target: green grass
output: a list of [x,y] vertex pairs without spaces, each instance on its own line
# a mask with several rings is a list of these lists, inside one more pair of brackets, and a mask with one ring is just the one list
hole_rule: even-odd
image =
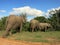
[[0,30],[0,37],[4,34],[4,30]]
[[[54,41],[57,42],[55,41],[60,42],[60,31],[55,31],[43,32],[37,31],[39,32],[31,32],[25,31],[27,32],[24,31],[20,33],[11,34],[13,35],[7,37],[7,38],[17,40],[27,41],[34,42],[52,42]],[[0,35],[1,37],[4,31],[0,31]]]

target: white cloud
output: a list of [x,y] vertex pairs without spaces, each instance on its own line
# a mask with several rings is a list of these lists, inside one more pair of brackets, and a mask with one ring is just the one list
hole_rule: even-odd
[[6,12],[6,10],[0,10],[0,12]]
[[5,16],[0,15],[0,19]]
[[28,6],[24,6],[24,7],[17,8],[13,8],[13,11],[9,13],[12,14],[17,14],[26,13],[28,15],[38,16],[42,16],[43,12],[40,10],[38,10],[34,8],[32,8]]
[[34,17],[28,18],[28,22],[29,21],[35,17],[37,16],[42,16],[46,17],[46,18],[50,16],[49,12],[51,12],[51,14],[57,13],[55,11],[55,10],[59,10],[60,8],[60,7],[56,8],[53,8],[46,11],[48,12],[44,12],[40,10],[33,8],[32,8],[28,6],[24,6],[24,7],[15,8],[11,9],[14,11],[10,12],[10,14],[20,14],[25,13],[29,16],[34,16]]
[[5,16],[5,14],[6,10],[0,10],[0,19]]
[[57,8],[53,8],[50,10],[48,10],[48,13],[55,14],[57,9],[57,11],[60,10],[60,7]]
[[[46,11],[48,12],[44,14],[48,17],[49,17],[51,13],[52,14],[55,14],[56,12],[56,10],[60,10],[60,7],[56,8],[53,8]],[[49,15],[49,13],[50,13],[50,14]]]

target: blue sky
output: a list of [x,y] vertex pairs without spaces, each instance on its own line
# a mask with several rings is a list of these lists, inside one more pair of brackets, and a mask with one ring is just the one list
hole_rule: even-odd
[[4,16],[8,16],[9,14],[9,12],[11,12],[13,8],[17,8],[26,6],[30,6],[30,7],[38,9],[39,10],[43,10],[41,11],[48,12],[46,11],[52,8],[55,8],[60,7],[60,0],[0,0],[0,10],[4,10],[7,12],[2,12],[0,11],[0,17]]

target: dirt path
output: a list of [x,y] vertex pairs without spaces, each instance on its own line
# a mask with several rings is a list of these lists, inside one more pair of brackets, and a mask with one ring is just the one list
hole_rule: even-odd
[[[52,44],[39,42],[29,42],[21,41],[11,40],[4,38],[0,38],[0,45],[57,45],[56,44]],[[60,44],[57,44],[58,45],[60,45]]]

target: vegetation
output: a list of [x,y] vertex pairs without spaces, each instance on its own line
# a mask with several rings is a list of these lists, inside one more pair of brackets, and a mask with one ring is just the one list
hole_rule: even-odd
[[35,17],[34,19],[38,20],[40,22],[48,22],[48,19],[43,16],[39,16],[41,17]]
[[[60,32],[59,31],[55,31],[43,32],[39,32],[41,31],[30,33],[32,32],[25,31],[27,32],[24,31],[20,33],[11,34],[13,35],[6,37],[9,39],[19,40],[23,41],[36,42],[60,42],[60,34],[59,36]],[[2,31],[0,31],[0,38],[4,32],[4,30]]]
[[60,30],[60,9],[58,10],[56,10],[52,12],[56,12],[57,13],[51,14],[52,10],[51,12],[50,10],[50,13],[51,15],[50,16],[49,21],[50,19],[51,23],[53,26],[55,30]]
[[5,28],[5,24],[7,17],[2,17],[0,20],[0,30],[4,30]]
[[[60,32],[56,31],[48,32],[33,32],[33,33],[26,31],[28,32],[22,31],[24,32],[14,34],[8,37],[10,39],[21,40],[34,42],[45,42],[56,41],[60,42],[60,34],[59,36]],[[52,40],[49,40],[50,39]]]

